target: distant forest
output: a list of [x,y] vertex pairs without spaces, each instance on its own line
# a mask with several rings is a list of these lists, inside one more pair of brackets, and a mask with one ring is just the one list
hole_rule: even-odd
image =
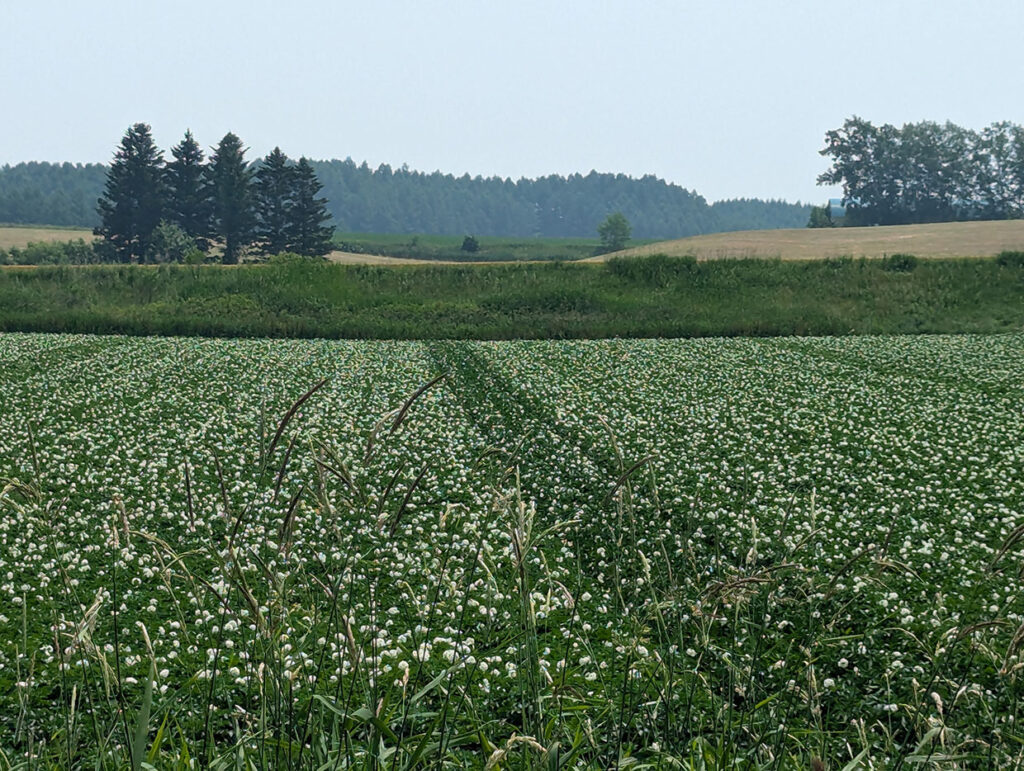
[[[312,161],[338,231],[349,232],[531,237],[594,237],[598,225],[610,212],[621,211],[631,223],[633,237],[663,239],[734,230],[803,227],[807,222],[811,206],[771,200],[742,199],[708,203],[698,194],[650,175],[638,179],[619,174],[593,173],[517,180],[425,173],[382,165],[376,169],[348,160]],[[0,167],[0,223],[95,227],[99,222],[96,205],[105,183],[107,165],[31,162]]]

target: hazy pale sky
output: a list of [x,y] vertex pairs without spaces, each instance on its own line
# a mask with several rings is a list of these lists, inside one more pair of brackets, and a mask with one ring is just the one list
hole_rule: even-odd
[[108,162],[128,125],[141,121],[151,124],[158,144],[166,150],[189,128],[207,149],[229,130],[242,137],[254,159],[278,145],[291,157],[344,158],[423,170],[514,177],[590,171],[655,174],[714,200],[738,196],[820,201],[833,192],[814,183],[827,164],[819,154],[825,132],[855,114],[879,124],[946,120],[977,129],[1001,119],[1024,123],[1022,36],[1024,3],[1017,0],[856,0],[759,0],[511,0],[366,0],[362,3],[320,0],[94,0],[0,0],[0,164],[31,160]]

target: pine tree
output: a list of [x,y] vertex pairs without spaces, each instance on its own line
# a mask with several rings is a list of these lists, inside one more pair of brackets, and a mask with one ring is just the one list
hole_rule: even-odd
[[327,209],[327,200],[316,196],[323,188],[307,158],[302,157],[294,169],[293,184],[293,201],[288,232],[288,250],[307,256],[322,256],[333,250],[334,226],[325,224],[332,218]]
[[164,198],[162,171],[163,161],[162,154],[153,142],[150,125],[138,122],[128,129],[108,171],[104,192],[96,204],[102,223],[94,232],[104,237],[106,247],[119,262],[137,262],[146,252],[153,233],[162,218]]
[[256,174],[255,190],[257,219],[256,236],[262,251],[268,254],[276,254],[286,251],[289,245],[289,229],[294,201],[296,174],[287,157],[279,148],[275,147],[273,151],[266,157]]
[[222,260],[223,264],[237,264],[244,248],[253,241],[255,230],[254,200],[252,185],[252,173],[244,159],[245,150],[237,136],[229,132],[216,147],[208,167],[213,199],[213,232],[224,241],[225,246]]
[[206,237],[210,235],[212,212],[212,191],[205,174],[203,152],[190,131],[186,131],[183,140],[170,150],[174,160],[166,164],[165,175],[167,190],[166,219],[176,224],[205,250],[207,245]]

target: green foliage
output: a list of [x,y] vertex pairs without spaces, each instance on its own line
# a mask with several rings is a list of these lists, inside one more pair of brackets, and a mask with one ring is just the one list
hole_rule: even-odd
[[213,210],[212,189],[206,177],[203,152],[190,131],[186,131],[184,139],[170,150],[174,160],[166,164],[165,175],[167,190],[166,219],[177,225],[203,249],[208,246],[207,239],[211,234]]
[[153,142],[150,126],[139,122],[128,129],[109,169],[104,193],[97,203],[102,222],[95,232],[103,236],[109,253],[119,262],[138,262],[147,251],[152,234],[162,217],[165,198],[162,154]]
[[294,207],[295,169],[289,165],[288,157],[276,146],[273,151],[265,158],[256,173],[255,192],[257,223],[256,233],[261,250],[267,254],[275,254],[287,251],[289,246],[289,228]]
[[1020,217],[1024,212],[1024,128],[1007,122],[997,123],[977,133],[948,122],[942,125],[928,121],[906,124],[899,128],[888,124],[878,126],[855,116],[847,120],[841,128],[826,132],[826,145],[821,154],[831,159],[832,166],[818,178],[819,184],[843,185],[843,198],[850,202],[847,209],[847,224],[857,225],[925,223],[972,219],[1000,219]]
[[912,272],[918,265],[918,259],[915,255],[909,254],[896,253],[885,257],[881,261],[883,269],[892,272]]
[[[547,342],[230,341],[45,335],[0,335],[0,517],[5,539],[0,618],[0,766],[6,771],[41,769],[293,769],[397,770],[742,769],[861,769],[996,769],[1021,765],[1020,572],[1024,528],[1013,527],[1020,492],[1019,439],[1024,431],[1024,333],[1011,335]],[[238,269],[100,268],[105,280],[126,275],[152,293],[149,277],[207,273],[237,286]],[[260,280],[330,275],[301,261],[262,269]],[[569,270],[545,265],[543,271],[488,271],[528,286]],[[865,260],[851,270],[907,291],[909,282]],[[244,313],[260,305],[236,294],[225,305]]]
[[588,173],[515,180],[417,172],[403,168],[395,170],[383,165],[377,169],[348,160],[314,162],[337,227],[346,231],[435,235],[472,233],[492,237],[586,238],[593,235],[595,226],[614,207],[627,217],[637,238],[656,240],[732,230],[805,226],[810,206],[776,201],[744,199],[717,202],[711,205],[697,193],[650,175],[638,179],[619,174]]
[[639,257],[613,257],[604,263],[606,269],[613,275],[621,279],[637,284],[654,287],[664,287],[684,276],[691,275],[698,270],[697,259],[691,256],[673,257],[662,254],[655,254]]
[[812,207],[811,211],[810,218],[807,224],[807,228],[828,228],[835,227],[831,217],[828,205],[824,206],[818,206]]
[[464,237],[460,250],[464,252],[475,254],[480,251],[480,244],[476,237],[468,235]]
[[[649,175],[638,179],[619,174],[555,175],[533,179],[484,178],[381,168],[376,170],[345,160],[311,162],[328,198],[328,209],[338,227],[355,232],[452,234],[460,236],[467,232],[505,238],[588,238],[611,206],[621,210],[633,226],[634,237],[656,240],[721,231],[804,227],[811,207],[777,200],[739,199],[709,203],[696,193]],[[0,167],[0,222],[95,226],[98,222],[95,207],[107,169],[105,165],[27,163]],[[187,221],[178,223],[195,236]]]
[[998,265],[1005,267],[1021,268],[1024,267],[1024,251],[1003,251],[997,255],[996,260]]
[[632,230],[629,222],[621,212],[615,212],[608,215],[604,221],[598,226],[597,230],[601,243],[601,253],[615,252],[624,249],[630,238]]
[[103,192],[108,169],[105,164],[87,164],[27,162],[0,167],[0,222],[15,224],[40,224],[94,228],[101,224],[95,203]]
[[153,264],[170,263],[184,263],[195,259],[193,252],[201,252],[197,245],[196,240],[178,225],[172,222],[162,221],[154,231],[143,260],[144,262]]
[[104,261],[102,252],[97,249],[97,244],[86,242],[82,239],[64,242],[33,242],[22,248],[13,247],[7,251],[0,249],[0,265],[86,265],[99,263]]
[[208,168],[209,179],[213,190],[213,214],[214,234],[225,242],[222,261],[226,264],[237,264],[242,253],[255,237],[254,195],[252,185],[252,172],[244,160],[245,149],[237,136],[230,132],[222,138],[215,151]]
[[312,257],[325,255],[333,250],[334,226],[329,224],[331,216],[327,209],[327,199],[318,196],[323,186],[318,179],[315,170],[306,158],[302,157],[292,171],[290,179],[291,191],[291,202],[287,214],[286,244],[288,250],[306,256]]
[[1024,275],[1010,274],[994,260],[920,260],[910,273],[895,272],[881,260],[783,262],[770,260],[704,261],[654,257],[627,264],[522,263],[480,266],[363,266],[284,258],[265,265],[225,269],[215,266],[41,268],[31,271],[0,271],[0,330],[265,337],[377,338],[381,339],[456,338],[474,339],[735,336],[995,332],[1024,329]]

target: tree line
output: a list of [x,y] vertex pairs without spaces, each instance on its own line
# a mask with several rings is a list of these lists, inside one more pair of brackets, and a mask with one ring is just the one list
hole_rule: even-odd
[[165,161],[146,123],[137,123],[128,129],[107,172],[105,185],[97,205],[101,223],[93,231],[104,239],[98,247],[106,258],[119,262],[173,262],[188,259],[191,251],[207,252],[215,242],[222,245],[221,262],[234,265],[246,249],[253,247],[266,254],[289,252],[317,257],[332,250],[333,227],[326,209],[326,200],[318,195],[322,187],[309,161],[303,157],[293,164],[278,147],[257,164],[249,164],[244,158],[246,150],[238,136],[230,132],[221,139],[208,161],[190,131],[171,150],[172,161]]
[[106,164],[87,164],[28,162],[0,167],[0,223],[13,224],[32,224],[74,227],[94,227],[99,221],[95,203],[102,190],[107,170]]
[[[741,199],[709,203],[697,193],[650,175],[638,179],[621,174],[551,175],[535,179],[509,179],[412,171],[383,164],[375,168],[348,160],[308,161],[324,186],[327,208],[339,230],[350,233],[384,233],[465,236],[593,238],[598,225],[612,212],[621,212],[632,225],[634,238],[676,238],[705,233],[733,230],[801,227],[806,223],[811,207],[777,200]],[[33,163],[0,167],[0,222],[15,224],[55,224],[93,228],[100,223],[95,201],[102,194],[107,166]]]
[[709,204],[701,195],[652,175],[634,178],[621,174],[591,172],[587,174],[551,175],[534,179],[519,179],[428,173],[382,164],[375,169],[350,159],[314,162],[337,225],[342,232],[413,233],[448,235],[466,234],[509,237],[590,238],[609,213],[620,212],[631,222],[634,238],[665,239],[732,230],[799,227],[805,224],[811,207],[792,203],[746,199]]
[[[997,122],[977,132],[948,122],[943,124],[927,121],[906,124],[899,128],[889,124],[877,125],[855,116],[846,120],[842,127],[827,132],[821,154],[831,160],[831,167],[817,178],[819,184],[842,185],[846,213],[844,225],[888,225],[978,219],[1020,218],[1024,213],[1024,127],[1008,122]],[[812,215],[811,225],[831,225],[822,209]]]

